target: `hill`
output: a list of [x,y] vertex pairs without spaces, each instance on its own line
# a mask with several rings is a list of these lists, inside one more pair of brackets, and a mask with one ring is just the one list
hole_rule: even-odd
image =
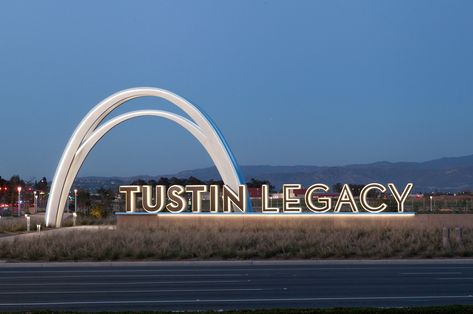
[[[308,165],[286,166],[271,166],[267,165],[245,166],[240,167],[247,181],[252,178],[268,180],[278,188],[285,183],[301,183],[304,187],[314,183],[324,183],[330,186],[338,182],[363,184],[373,182],[378,182],[384,184],[391,182],[400,186],[409,182],[413,182],[417,192],[428,192],[435,191],[450,192],[473,191],[473,155],[468,156],[443,158],[424,162],[388,162],[384,161],[367,164],[357,164],[341,166],[312,166]],[[151,176],[147,175],[130,177],[84,177],[76,179],[76,185],[83,188],[94,189],[101,187],[115,188],[120,185],[129,183],[138,178],[142,178],[146,180],[154,179],[156,180],[163,176],[185,178],[193,176],[202,180],[219,179],[219,175],[215,167],[208,167],[199,169],[182,171],[172,175],[163,175]]]

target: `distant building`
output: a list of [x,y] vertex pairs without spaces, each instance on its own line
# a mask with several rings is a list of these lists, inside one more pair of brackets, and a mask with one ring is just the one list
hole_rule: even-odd
[[250,198],[250,199],[257,198],[261,198],[262,194],[262,189],[260,188],[253,187],[249,187],[247,188]]

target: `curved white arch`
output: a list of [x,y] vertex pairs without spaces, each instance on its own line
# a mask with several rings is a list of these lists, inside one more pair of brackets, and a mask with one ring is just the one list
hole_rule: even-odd
[[[159,116],[173,121],[182,126],[198,139],[210,155],[225,184],[236,190],[240,184],[244,183],[243,178],[238,165],[222,134],[208,116],[183,98],[166,90],[149,88],[137,88],[125,90],[112,95],[93,108],[80,123],[67,144],[57,168],[52,184],[48,201],[45,220],[47,226],[60,226],[69,191],[76,176],[81,166],[89,152],[104,135],[115,126],[127,120],[141,116]],[[193,121],[169,112],[154,110],[133,111],[119,116],[100,126],[101,122],[115,109],[127,101],[136,97],[152,96],[165,99],[177,106],[189,115]],[[248,209],[251,210],[251,203]]]
[[[163,111],[153,110],[141,110],[131,112],[118,116],[102,125],[97,128],[78,149],[74,156],[74,162],[71,167],[64,182],[64,191],[68,191],[71,189],[73,182],[86,158],[91,150],[103,136],[116,126],[128,120],[143,116],[154,116],[166,118],[179,124],[191,133],[204,147],[208,152],[212,151],[212,148],[208,146],[205,140],[205,137],[197,126],[187,119],[175,114]],[[63,208],[66,206],[67,196],[65,196],[60,199],[59,208]],[[62,213],[58,212],[57,215],[58,218],[62,217]],[[211,159],[214,154],[210,153]]]

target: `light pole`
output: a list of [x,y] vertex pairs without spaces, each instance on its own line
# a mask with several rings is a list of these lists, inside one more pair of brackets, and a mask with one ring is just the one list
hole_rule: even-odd
[[20,217],[21,209],[21,193],[22,187],[20,186],[17,187],[18,195],[18,217]]
[[430,210],[432,213],[433,209],[433,196],[430,196]]
[[76,189],[74,189],[74,212],[77,213],[77,198],[78,190]]
[[38,198],[37,191],[34,191],[34,212],[36,215],[37,211],[37,207],[38,203],[37,200]]

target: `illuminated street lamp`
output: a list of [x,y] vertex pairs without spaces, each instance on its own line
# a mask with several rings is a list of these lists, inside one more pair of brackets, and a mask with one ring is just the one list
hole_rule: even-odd
[[38,203],[37,200],[38,198],[37,191],[34,191],[34,212],[36,215],[37,211],[37,207]]
[[78,190],[76,189],[74,189],[74,201],[75,199],[74,208],[74,212],[77,213],[77,198]]
[[433,209],[433,196],[430,196],[430,210],[432,213]]
[[19,185],[17,189],[18,193],[18,217],[20,217],[21,207],[21,193],[22,187],[20,186]]

